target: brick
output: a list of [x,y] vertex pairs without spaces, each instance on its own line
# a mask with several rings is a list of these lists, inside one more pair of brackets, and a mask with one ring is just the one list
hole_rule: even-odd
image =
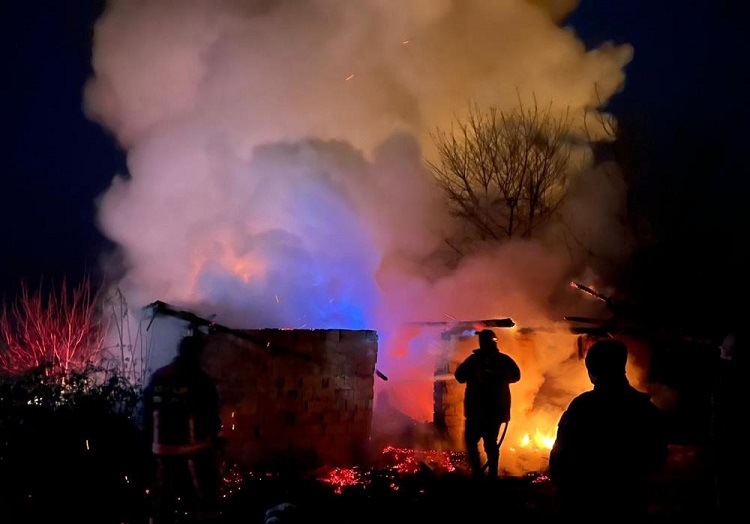
[[[352,449],[368,439],[373,407],[374,370],[377,359],[377,333],[372,331],[328,330],[269,330],[250,331],[264,343],[256,344],[225,334],[213,334],[208,368],[216,379],[223,405],[222,420],[231,440],[229,449],[239,454],[238,462],[245,464],[264,459],[282,449],[291,454],[333,456],[342,461],[352,460]],[[266,340],[273,344],[271,349],[264,346]]]

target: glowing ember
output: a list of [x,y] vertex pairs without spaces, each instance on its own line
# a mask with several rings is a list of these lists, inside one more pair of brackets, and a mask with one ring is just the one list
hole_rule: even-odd
[[229,498],[237,494],[241,490],[245,483],[245,477],[242,471],[238,466],[233,464],[227,467],[226,468],[222,475],[221,490],[221,497],[225,499]]
[[548,476],[543,474],[538,474],[540,475],[537,475],[533,478],[532,483],[537,484],[546,483],[551,481],[551,480]]
[[[464,453],[452,451],[421,450],[388,446],[383,449],[382,454],[385,464],[379,471],[381,480],[385,480],[389,489],[396,492],[402,488],[398,482],[399,478],[408,477],[418,473],[426,468],[432,471],[439,471],[448,473],[455,472],[460,469],[468,471]],[[342,494],[345,488],[356,486],[366,487],[373,483],[374,471],[363,471],[357,468],[344,468],[338,467],[329,470],[318,479],[334,487],[334,494]]]
[[367,483],[362,481],[362,475],[358,469],[354,468],[333,468],[327,475],[320,479],[322,481],[333,486],[335,494],[341,494],[344,488],[351,486]]
[[398,448],[391,446],[387,446],[382,453],[389,461],[392,465],[388,468],[400,474],[413,474],[419,472],[424,466],[446,472],[454,472],[465,467],[465,453],[453,451],[420,450],[405,448]]

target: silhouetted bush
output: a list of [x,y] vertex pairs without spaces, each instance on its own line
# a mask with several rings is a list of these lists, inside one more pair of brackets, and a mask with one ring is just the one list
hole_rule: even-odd
[[137,415],[141,390],[115,374],[88,367],[83,371],[65,375],[50,375],[49,370],[37,369],[18,377],[0,379],[0,506],[7,508],[3,513],[4,522],[31,522],[51,514],[57,520],[70,518],[74,522],[139,522],[144,512],[147,484],[148,456],[141,439]]

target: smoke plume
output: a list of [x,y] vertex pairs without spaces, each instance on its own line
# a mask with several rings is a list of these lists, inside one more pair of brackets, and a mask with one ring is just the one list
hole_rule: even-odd
[[[470,104],[510,109],[533,98],[560,111],[569,111],[579,125],[622,87],[631,47],[608,45],[588,50],[571,29],[558,25],[575,5],[572,1],[390,0],[213,0],[112,0],[95,27],[92,76],[84,92],[87,115],[112,133],[127,153],[128,173],[117,175],[98,203],[100,229],[118,245],[125,271],[118,284],[134,308],[160,299],[211,316],[233,327],[349,328],[378,330],[380,336],[379,369],[406,384],[412,371],[429,377],[435,369],[428,343],[399,335],[408,322],[512,316],[518,325],[539,326],[553,322],[551,306],[562,282],[584,266],[555,226],[539,241],[519,241],[489,248],[451,268],[435,268],[425,261],[440,248],[451,221],[423,160],[434,152],[430,134],[464,115]],[[567,226],[576,228],[588,245],[619,257],[620,233],[595,224],[613,224],[622,198],[618,176],[594,177],[584,168],[580,177],[591,176],[566,211]],[[431,405],[407,408],[416,419],[430,417]],[[562,357],[525,364],[558,366]],[[527,374],[542,377],[548,371],[540,368]]]

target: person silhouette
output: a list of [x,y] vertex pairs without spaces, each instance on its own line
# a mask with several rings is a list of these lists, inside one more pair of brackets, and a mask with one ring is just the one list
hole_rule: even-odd
[[556,487],[559,511],[565,516],[584,520],[601,519],[608,515],[619,518],[645,518],[648,514],[648,489],[651,476],[664,465],[669,451],[663,416],[648,394],[632,388],[626,376],[627,346],[619,340],[603,339],[594,343],[585,355],[585,363],[593,389],[579,395],[572,400],[559,420],[556,438],[549,456],[549,475]]
[[[464,441],[472,476],[481,478],[486,467],[489,479],[498,477],[500,442],[498,438],[502,424],[510,422],[511,394],[509,385],[519,381],[521,377],[520,369],[515,361],[508,355],[499,350],[495,333],[488,328],[476,333],[479,339],[479,348],[474,350],[456,369],[454,375],[458,382],[466,385],[464,397]],[[480,439],[487,458],[485,466],[481,466],[479,446]]]
[[[204,335],[190,335],[181,339],[176,357],[168,364],[156,370],[151,376],[143,394],[144,414],[144,432],[156,465],[154,492],[156,522],[168,524],[174,521],[176,511],[186,511],[200,517],[205,521],[218,518],[221,480],[218,454],[223,447],[218,391],[214,382],[201,366],[200,354],[205,342]],[[178,509],[177,500],[181,505]]]
[[718,348],[712,394],[711,437],[715,471],[716,508],[721,519],[732,517],[744,507],[745,466],[746,460],[743,453],[737,453],[735,444],[745,427],[744,409],[747,397],[746,388],[747,369],[744,331],[737,322],[738,327],[730,330],[723,338]]

